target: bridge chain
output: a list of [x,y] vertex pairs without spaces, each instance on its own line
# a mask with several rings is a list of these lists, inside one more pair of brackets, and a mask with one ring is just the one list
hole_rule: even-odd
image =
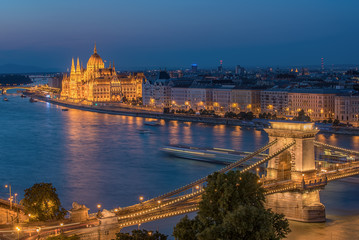
[[[203,188],[202,190],[195,192],[196,193],[187,194],[179,198],[173,200],[169,202],[149,209],[140,211],[140,212],[129,214],[119,217],[119,221],[121,219],[132,217],[136,217],[145,214],[147,214],[161,208],[162,207],[169,206],[176,203],[191,199],[203,193],[204,192]],[[262,152],[266,150],[270,147],[274,145],[278,140],[276,139],[270,143],[254,152],[250,155],[218,171],[219,172],[225,172],[239,166],[242,163],[252,158]],[[263,159],[256,163],[248,167],[241,171],[242,172],[248,171],[249,170],[261,164],[266,162],[274,157],[275,157],[281,153],[295,144],[295,141],[291,142],[291,143],[286,145],[281,149]],[[191,185],[194,186],[198,184],[200,180],[204,179],[203,177],[202,179],[198,180],[195,183],[197,184],[189,184],[185,186],[187,186]],[[147,201],[148,204],[150,201],[154,201],[154,199],[152,199]],[[205,181],[207,180],[207,177],[205,177]],[[155,198],[156,200],[160,198]]]
[[[236,162],[229,165],[223,168],[216,172],[223,173],[240,166],[243,163],[251,159],[257,155],[268,149],[270,147],[274,145],[278,141],[276,138],[275,140],[271,142],[265,146],[261,148],[247,156],[241,159]],[[186,191],[195,186],[203,183],[207,181],[208,177],[209,176],[207,176],[186,185],[175,190],[159,196],[155,198],[148,200],[148,202],[151,201],[155,201],[169,197],[180,193]]]
[[332,145],[328,145],[330,144],[323,143],[316,141],[314,141],[315,146],[322,147],[328,149],[334,150],[347,153],[355,155],[359,155],[359,152],[357,151],[352,150],[339,147]]

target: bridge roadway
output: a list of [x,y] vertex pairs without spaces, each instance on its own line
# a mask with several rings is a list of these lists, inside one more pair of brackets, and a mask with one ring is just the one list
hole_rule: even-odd
[[6,94],[7,90],[16,89],[30,90],[32,88],[30,87],[14,86],[0,86],[0,90],[2,94]]

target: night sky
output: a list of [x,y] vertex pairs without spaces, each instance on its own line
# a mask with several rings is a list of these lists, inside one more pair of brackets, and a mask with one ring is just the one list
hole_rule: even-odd
[[215,0],[127,0],[101,1],[83,0],[63,1],[37,0],[7,0],[0,3],[0,64],[11,63],[65,69],[69,67],[72,57],[79,57],[86,64],[96,40],[98,52],[104,60],[114,60],[118,69],[138,69],[162,67],[187,67],[196,62],[200,68],[217,66],[222,58],[224,66],[233,66],[239,64],[245,66],[262,66],[319,65],[321,56],[325,58],[326,64],[359,64],[359,33],[358,29],[359,19],[359,1],[351,0],[303,0],[299,1],[277,0],[270,1],[266,0]]

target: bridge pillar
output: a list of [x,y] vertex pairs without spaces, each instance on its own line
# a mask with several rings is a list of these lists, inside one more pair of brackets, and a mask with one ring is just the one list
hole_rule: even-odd
[[[269,136],[269,141],[277,140],[276,144],[269,148],[269,154],[276,152],[292,141],[297,142],[293,146],[268,162],[267,173],[267,179],[275,179],[280,181],[291,180],[299,184],[304,180],[316,177],[315,160],[314,145],[315,135],[319,132],[314,127],[314,123],[280,122],[271,122],[271,128],[265,129]],[[288,219],[306,222],[320,222],[325,221],[325,209],[324,205],[320,203],[319,190],[310,191],[304,190],[301,192],[293,192],[279,193],[268,195],[266,199],[268,208],[272,208],[276,212],[285,214]]]

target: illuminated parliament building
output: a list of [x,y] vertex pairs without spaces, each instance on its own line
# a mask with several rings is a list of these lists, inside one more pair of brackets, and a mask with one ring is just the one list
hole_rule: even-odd
[[95,45],[93,54],[92,54],[87,63],[86,69],[84,69],[78,57],[76,67],[72,58],[72,62],[70,74],[64,74],[62,81],[61,99],[73,102],[80,102],[84,104],[102,103],[109,102],[118,102],[122,101],[124,97],[128,100],[137,100],[142,97],[142,84],[145,80],[145,77],[143,73],[139,73],[127,75],[121,75],[117,74],[114,64],[110,63],[108,68],[105,68],[105,64],[97,52],[96,45]]

